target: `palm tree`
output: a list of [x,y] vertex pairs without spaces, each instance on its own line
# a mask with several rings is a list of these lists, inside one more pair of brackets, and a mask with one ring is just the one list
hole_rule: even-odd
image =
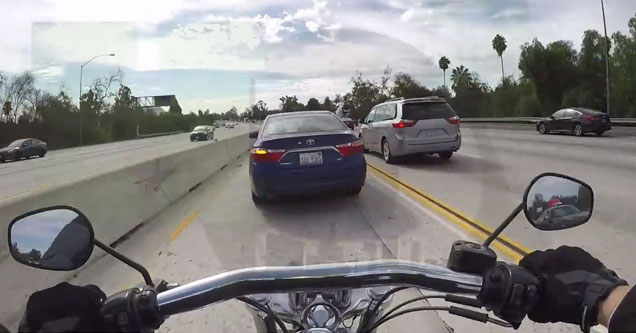
[[444,87],[446,87],[445,71],[448,69],[451,62],[450,61],[447,57],[443,56],[439,59],[439,66],[441,70],[442,68],[444,75]]
[[503,60],[502,55],[506,48],[507,47],[505,38],[497,33],[492,42],[492,46],[493,48],[497,53],[499,57],[501,62],[502,78],[502,84],[504,80],[504,73]]
[[467,68],[462,65],[453,69],[451,74],[452,88],[454,91],[458,88],[467,88],[472,79],[471,74]]

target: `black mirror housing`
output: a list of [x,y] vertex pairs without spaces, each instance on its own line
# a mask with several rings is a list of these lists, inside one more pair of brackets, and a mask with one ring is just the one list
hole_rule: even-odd
[[252,139],[256,139],[258,136],[258,131],[254,131],[249,133],[249,138]]

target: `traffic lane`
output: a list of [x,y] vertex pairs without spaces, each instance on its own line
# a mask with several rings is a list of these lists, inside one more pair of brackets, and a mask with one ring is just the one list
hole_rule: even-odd
[[[283,199],[268,206],[256,207],[251,200],[246,157],[237,160],[133,233],[117,246],[117,250],[144,265],[155,279],[162,278],[172,282],[184,283],[232,269],[262,265],[284,265],[366,260],[384,258],[397,258],[445,265],[452,241],[459,239],[469,239],[467,235],[424,208],[397,188],[370,173],[367,184],[357,198],[332,194],[295,199]],[[207,330],[241,332],[254,331],[253,319],[243,304],[234,301],[170,317],[161,328],[161,332],[202,331]],[[67,275],[63,272],[46,272],[13,263],[2,275],[3,285],[12,293],[3,293],[4,302],[0,304],[0,318],[14,329],[23,311],[17,304],[25,304],[29,294],[58,282]],[[109,294],[137,285],[142,281],[140,274],[110,256],[105,256],[101,250],[95,249],[93,256],[98,258],[69,281],[76,285],[96,284]],[[380,332],[441,332],[447,332],[446,327],[433,312],[419,312],[389,322]],[[458,332],[473,332],[477,323],[440,312],[446,322]],[[521,328],[522,332],[542,332],[548,328],[571,331],[569,327],[538,325],[526,321]],[[417,291],[410,290],[398,293],[392,304],[420,295]],[[509,331],[498,326],[479,324],[479,332],[504,332]],[[28,283],[36,274],[45,274],[50,282]],[[20,298],[13,297],[15,293],[20,293]]]
[[[76,180],[80,177],[85,177],[116,170],[132,165],[189,149],[193,149],[206,144],[210,144],[215,141],[190,142],[188,133],[163,137],[126,141],[117,143],[91,146],[66,150],[53,151],[43,158],[37,158],[10,163],[0,164],[0,201],[22,194],[37,190],[46,188],[70,181]],[[215,140],[221,140],[245,134],[250,130],[250,125],[242,124],[234,129],[218,129],[215,133]]]
[[[636,247],[631,240],[636,232],[636,226],[633,222],[636,210],[633,204],[636,195],[632,190],[636,184],[634,173],[635,164],[627,162],[632,156],[613,157],[611,152],[583,147],[561,146],[554,144],[538,151],[536,143],[529,139],[515,141],[500,139],[502,134],[494,130],[487,130],[493,135],[481,134],[471,137],[470,131],[463,131],[463,147],[448,161],[443,161],[434,156],[410,158],[398,165],[386,165],[379,155],[367,154],[368,163],[385,171],[391,175],[444,202],[484,224],[494,228],[521,202],[525,188],[534,177],[543,172],[559,172],[581,179],[593,187],[595,194],[595,204],[593,218],[586,224],[570,230],[548,232],[536,231],[526,220],[521,213],[503,234],[532,249],[545,249],[565,244],[582,246],[631,281],[636,280],[636,268],[628,264],[627,257]],[[505,138],[516,132],[506,131]]]
[[[394,199],[395,194],[372,177],[358,198],[341,195],[316,196],[299,199],[283,199],[268,206],[256,207],[251,200],[248,176],[247,159],[243,158],[232,164],[133,234],[116,249],[144,264],[155,278],[162,278],[172,282],[184,283],[233,269],[265,265],[292,265],[391,258],[399,258],[441,264],[445,262],[451,243],[459,237],[433,217],[428,216],[408,202]],[[252,319],[243,304],[233,301],[204,309],[170,317],[160,331],[254,331]],[[141,282],[141,275],[110,257],[103,257],[82,272],[70,282],[77,284],[97,283],[109,294]],[[383,331],[421,332],[423,327],[432,332],[446,332],[444,325],[434,312],[424,312],[389,322]],[[395,300],[393,305],[407,297],[420,296],[417,291],[409,291]]]
[[[503,123],[482,123],[462,122],[461,125],[462,129],[464,128],[487,129],[502,130],[525,131],[531,131],[536,133],[536,124],[525,124]],[[636,137],[636,127],[620,126],[614,125],[612,129],[604,133],[603,137]],[[569,133],[552,133],[548,135],[559,135],[572,136]],[[592,133],[586,133],[585,136],[590,136],[595,137],[596,135]]]

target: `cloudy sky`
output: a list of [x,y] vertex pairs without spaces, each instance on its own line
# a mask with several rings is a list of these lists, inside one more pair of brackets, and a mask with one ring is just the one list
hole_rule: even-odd
[[[500,79],[499,61],[491,46],[491,40],[498,32],[508,40],[508,48],[503,56],[506,74],[518,75],[517,63],[520,45],[536,37],[544,43],[561,39],[571,40],[579,47],[584,29],[602,30],[600,0],[325,0],[292,1],[274,0],[168,0],[110,0],[106,1],[72,0],[7,0],[0,3],[0,71],[12,73],[29,70],[37,74],[39,87],[56,92],[63,86],[75,99],[79,90],[79,66],[94,55],[116,53],[115,57],[99,57],[84,68],[85,87],[96,77],[120,68],[125,72],[125,84],[131,87],[135,96],[175,94],[186,112],[199,108],[222,112],[235,105],[241,110],[252,101],[263,99],[273,108],[282,94],[297,95],[303,103],[311,96],[322,98],[347,91],[349,78],[357,71],[376,78],[388,64],[395,72],[409,72],[429,87],[442,85],[442,73],[436,62],[443,54],[451,60],[451,68],[461,64],[478,73],[493,87]],[[608,32],[627,31],[627,20],[636,13],[636,0],[605,0]]]

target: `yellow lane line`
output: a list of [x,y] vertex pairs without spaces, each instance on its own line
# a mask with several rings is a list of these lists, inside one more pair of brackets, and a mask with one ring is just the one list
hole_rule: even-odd
[[[447,220],[452,222],[470,234],[480,239],[485,240],[495,230],[476,220],[469,217],[464,213],[460,211],[441,200],[429,194],[424,192],[405,182],[372,165],[367,164],[373,174],[387,181],[391,184],[399,189],[410,197],[421,203],[426,207],[432,210]],[[529,248],[507,237],[499,235],[491,245],[491,246],[505,254],[518,263],[525,255],[533,251]]]
[[191,224],[194,220],[199,214],[199,210],[195,210],[193,213],[188,216],[183,220],[181,222],[170,235],[170,242],[173,242],[189,224]]

